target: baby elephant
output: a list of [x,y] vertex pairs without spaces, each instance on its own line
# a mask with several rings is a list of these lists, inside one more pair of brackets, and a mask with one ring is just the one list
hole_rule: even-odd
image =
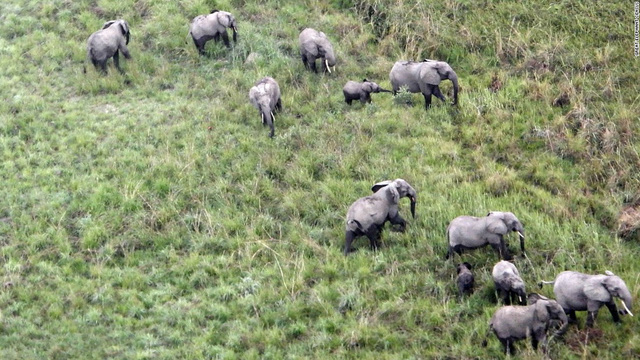
[[231,48],[227,30],[228,28],[232,29],[234,43],[237,42],[237,25],[234,17],[230,12],[216,10],[212,10],[210,14],[206,15],[199,15],[194,18],[191,23],[189,32],[200,55],[205,55],[205,46],[208,41],[212,39],[217,42],[218,42],[221,38],[227,48]]
[[526,305],[526,298],[525,285],[516,267],[510,262],[502,260],[495,264],[493,268],[492,275],[496,289],[505,304],[512,304],[516,302],[516,297],[518,300],[518,304],[522,305]]
[[253,106],[260,111],[262,122],[264,126],[268,125],[270,128],[269,138],[274,136],[274,121],[275,119],[274,112],[278,111],[282,109],[280,88],[277,82],[272,78],[267,76],[256,82],[254,86],[250,89],[249,96],[250,101]]
[[457,265],[457,283],[459,292],[459,296],[462,298],[465,294],[469,295],[472,293],[474,285],[474,276],[471,271],[472,267],[468,262],[464,262]]
[[563,309],[556,301],[537,294],[530,294],[529,299],[531,304],[527,306],[503,306],[496,311],[489,322],[489,328],[485,336],[482,346],[486,347],[489,334],[493,331],[502,344],[505,353],[514,354],[515,350],[514,341],[531,337],[532,346],[536,350],[540,341],[543,345],[543,352],[547,354],[547,333],[551,320],[559,320],[562,324],[554,335],[562,335],[566,330],[568,324],[567,317]]
[[386,90],[380,87],[377,83],[364,79],[361,83],[353,81],[348,81],[343,88],[343,93],[345,98],[345,102],[351,106],[352,100],[359,100],[363,104],[367,103],[371,103],[371,93],[390,92],[390,90]]
[[105,74],[107,73],[106,63],[109,58],[113,57],[115,66],[119,72],[123,72],[119,65],[119,52],[122,52],[125,58],[130,59],[131,56],[127,47],[130,37],[129,24],[124,20],[120,19],[106,22],[103,26],[102,29],[91,34],[87,41],[87,54],[89,59],[96,68],[100,67],[101,71]]
[[404,231],[406,222],[400,215],[398,211],[398,204],[400,199],[404,197],[409,197],[411,201],[411,213],[415,219],[416,192],[409,183],[402,179],[397,179],[393,181],[386,181],[376,184],[372,188],[373,194],[369,196],[358,199],[350,206],[347,213],[344,254],[348,255],[351,250],[351,244],[356,237],[365,235],[370,241],[371,248],[375,250],[379,245],[380,232],[387,221],[400,226],[400,231]]

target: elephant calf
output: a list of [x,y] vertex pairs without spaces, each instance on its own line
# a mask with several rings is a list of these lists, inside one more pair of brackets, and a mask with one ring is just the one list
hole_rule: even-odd
[[527,306],[503,306],[496,311],[489,322],[489,328],[485,336],[482,346],[485,347],[491,331],[493,331],[502,344],[505,354],[512,354],[515,352],[514,341],[531,337],[532,346],[536,350],[540,341],[543,345],[543,352],[547,354],[547,333],[551,320],[559,320],[562,324],[556,335],[560,335],[564,333],[568,324],[567,317],[562,308],[556,301],[537,294],[531,294],[529,297],[531,304]]
[[462,298],[465,294],[469,295],[472,293],[474,285],[474,276],[471,271],[472,267],[468,262],[465,262],[457,265],[457,283],[459,292],[459,296]]
[[572,322],[577,322],[575,311],[588,311],[586,323],[587,327],[592,327],[600,307],[606,305],[612,315],[613,321],[617,323],[621,321],[614,301],[614,297],[619,297],[625,310],[620,310],[620,314],[629,314],[633,316],[631,312],[632,302],[631,294],[624,281],[619,277],[607,270],[605,274],[595,275],[591,275],[573,271],[564,271],[559,274],[553,282],[543,281],[539,285],[548,284],[554,284],[553,290],[558,302],[569,316]]
[[270,128],[269,138],[274,136],[274,122],[275,118],[274,113],[282,109],[280,88],[277,82],[272,77],[264,77],[264,78],[256,82],[254,86],[250,89],[249,96],[250,101],[253,106],[260,111],[261,116],[261,120],[264,126],[268,125]]
[[493,268],[492,275],[496,290],[499,292],[500,296],[505,304],[510,304],[515,303],[516,297],[517,297],[519,305],[526,305],[526,298],[525,285],[515,265],[508,261],[500,260]]
[[353,81],[348,81],[343,88],[343,93],[345,98],[345,102],[350,106],[353,100],[359,100],[363,104],[371,102],[371,93],[390,92],[392,91],[381,88],[377,83],[364,79],[361,83]]
[[109,58],[113,57],[115,68],[122,73],[119,63],[119,52],[122,52],[125,58],[130,59],[131,56],[127,47],[130,39],[130,35],[129,24],[124,20],[121,19],[109,21],[104,23],[102,29],[91,34],[87,41],[87,53],[88,57],[96,69],[100,67],[101,71],[105,74],[107,73],[106,63]]
[[411,213],[415,219],[416,192],[409,183],[402,179],[397,179],[393,181],[387,181],[375,184],[372,188],[374,194],[357,200],[350,206],[347,213],[344,255],[348,255],[351,250],[351,244],[356,237],[365,235],[370,241],[371,248],[376,250],[379,246],[378,243],[381,231],[387,221],[400,226],[400,231],[404,231],[406,222],[400,215],[398,211],[398,203],[401,198],[405,197],[409,197],[411,201]]
[[520,246],[523,255],[525,255],[524,238],[524,231],[523,226],[516,216],[510,212],[505,212],[491,211],[486,217],[460,216],[452,220],[448,226],[446,232],[448,244],[447,260],[454,252],[461,254],[463,249],[473,249],[489,245],[496,249],[502,259],[509,260],[511,257],[508,252],[503,236],[510,231],[518,232],[520,239]]

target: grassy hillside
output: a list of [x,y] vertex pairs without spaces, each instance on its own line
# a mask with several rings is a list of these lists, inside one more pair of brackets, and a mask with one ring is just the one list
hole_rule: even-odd
[[[490,210],[513,211],[525,225],[529,259],[515,259],[529,290],[553,296],[551,287],[538,290],[534,283],[568,269],[592,273],[614,272],[624,279],[636,300],[640,292],[638,229],[640,225],[639,61],[633,57],[633,3],[545,1],[533,5],[507,1],[403,3],[389,0],[277,1],[34,1],[14,0],[0,4],[0,153],[2,157],[0,215],[0,356],[4,359],[55,358],[223,358],[227,359],[336,358],[494,358],[502,354],[495,337],[486,349],[479,346],[496,305],[490,271],[498,256],[488,248],[462,255],[475,266],[477,289],[469,299],[457,300],[454,260],[444,261],[446,224],[459,214],[484,215]],[[403,234],[385,230],[382,250],[372,253],[365,238],[356,241],[357,253],[343,257],[344,219],[349,204],[368,193],[372,183],[399,177],[406,179],[418,190],[417,214]],[[341,89],[346,81],[367,78],[389,89],[388,73],[396,59],[440,59],[450,63],[461,79],[460,105],[455,109],[434,99],[434,107],[425,112],[421,95],[375,94],[371,105],[344,105]],[[592,332],[584,332],[585,313],[563,339],[550,342],[552,358],[626,359],[640,356],[640,324],[629,316],[617,327],[604,307]],[[130,62],[121,58],[126,74],[99,75],[86,61],[86,39],[107,20],[125,18],[131,26]],[[187,35],[189,20],[214,8],[232,12],[239,22],[239,41],[229,52],[220,44],[208,43],[208,56],[200,57]],[[305,72],[298,54],[297,35],[306,26],[324,31],[333,41],[338,59],[335,75]],[[279,82],[285,111],[276,118],[275,139],[269,139],[256,110],[248,103],[248,91],[255,81],[269,74]],[[520,346],[522,358],[540,358],[525,341]],[[401,204],[401,213],[409,219],[408,203]],[[441,86],[446,96],[452,90],[448,81]],[[515,251],[515,236],[508,237]]]

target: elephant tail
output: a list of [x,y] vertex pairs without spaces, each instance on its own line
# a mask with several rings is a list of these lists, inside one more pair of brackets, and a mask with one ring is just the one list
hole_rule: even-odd
[[357,220],[355,219],[351,219],[347,221],[347,224],[355,224],[358,229],[362,231],[364,231],[364,230],[361,223]]
[[484,339],[482,343],[482,347],[486,347],[488,343],[488,338],[493,330],[493,323],[490,323],[486,333]]
[[542,288],[544,284],[545,285],[553,285],[555,284],[555,280],[553,281],[547,281],[541,280],[538,284],[539,288]]

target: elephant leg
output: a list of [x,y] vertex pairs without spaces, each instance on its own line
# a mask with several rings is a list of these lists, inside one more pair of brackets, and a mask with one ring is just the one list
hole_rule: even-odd
[[376,251],[379,247],[380,228],[376,226],[373,226],[366,234],[367,238],[369,239],[370,243],[371,250]]
[[345,256],[349,254],[351,251],[351,247],[352,243],[356,236],[356,235],[353,231],[347,230],[345,234],[345,243],[344,254]]
[[433,95],[435,96],[442,101],[445,102],[446,100],[444,96],[441,92],[439,86],[435,85],[433,91]]
[[587,316],[586,322],[586,326],[590,328],[594,326],[593,325],[598,313],[598,310],[594,311],[588,311]]
[[613,301],[612,302],[605,304],[610,312],[612,316],[613,321],[617,323],[621,322],[621,320],[618,312],[617,307]]
[[346,104],[351,105],[352,103],[352,99],[348,98],[345,98],[345,103],[348,103]]
[[231,46],[228,35],[226,30],[220,34],[224,43],[227,48],[231,48]]
[[577,319],[576,314],[574,310],[570,310],[569,312],[565,311],[568,315],[569,320],[568,318],[569,323],[577,323]]
[[220,33],[217,33],[212,36],[214,37],[212,37],[215,42],[219,42],[220,38]]
[[281,98],[278,98],[278,99],[275,106],[275,110],[279,112],[280,111],[282,110],[282,103]]
[[199,55],[205,55],[205,41],[201,39],[197,39],[193,37],[192,38],[194,43],[199,53]]
[[[309,61],[309,67],[313,72],[318,73],[318,71],[316,67],[316,62],[314,58],[312,61]],[[311,60],[310,58],[309,60]]]
[[107,59],[103,60],[98,62],[102,73],[105,75],[108,73],[107,68]]
[[532,336],[531,339],[531,343],[534,350],[537,350],[539,344],[539,340],[535,337],[537,336]]
[[114,64],[117,70],[121,73],[123,73],[123,71],[120,67],[119,60],[119,52],[117,49],[113,56]]
[[398,231],[400,232],[404,232],[405,230],[406,225],[406,221],[401,217],[399,213],[397,213],[393,218],[389,218],[390,223],[393,225],[399,225]]
[[423,94],[425,101],[425,109],[429,109],[431,105],[431,95],[430,93],[428,94]]

